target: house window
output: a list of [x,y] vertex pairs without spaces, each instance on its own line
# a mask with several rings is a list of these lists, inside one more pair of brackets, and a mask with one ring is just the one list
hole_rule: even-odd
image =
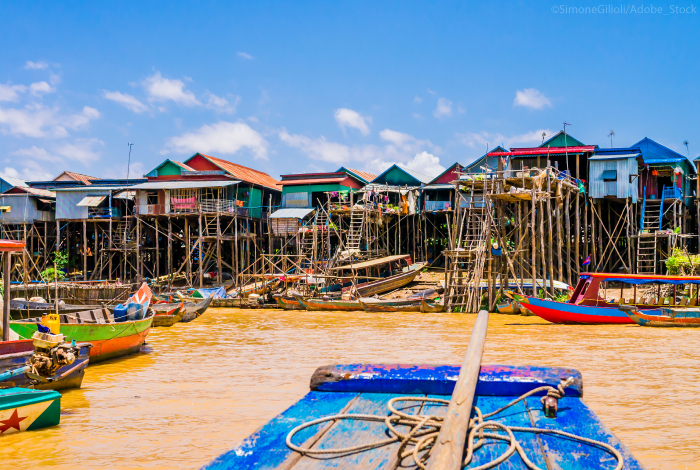
[[602,176],[603,181],[617,181],[617,171],[615,170],[604,170]]
[[158,197],[157,193],[153,194],[148,194],[147,197],[147,204],[150,205],[157,205],[158,203]]

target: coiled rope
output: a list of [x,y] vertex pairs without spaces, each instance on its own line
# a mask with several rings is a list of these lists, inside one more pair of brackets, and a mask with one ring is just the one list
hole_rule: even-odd
[[[443,417],[431,415],[415,415],[404,413],[396,408],[395,404],[401,402],[418,402],[423,405],[428,404],[448,405],[450,401],[441,399],[413,397],[396,397],[391,399],[387,406],[391,414],[385,417],[365,414],[339,414],[310,421],[296,427],[287,435],[286,444],[289,448],[303,455],[317,456],[330,455],[340,456],[369,450],[401,442],[398,452],[400,461],[411,456],[414,462],[420,469],[425,470],[432,447],[440,433]],[[493,468],[508,459],[517,451],[526,466],[532,470],[542,470],[529,460],[525,452],[515,437],[513,432],[552,434],[575,440],[601,448],[616,457],[617,463],[615,470],[623,470],[623,457],[615,448],[605,443],[558,430],[527,427],[508,426],[494,421],[484,421],[538,392],[547,391],[547,395],[540,400],[544,403],[547,397],[558,400],[564,396],[566,387],[573,382],[573,377],[560,382],[556,388],[549,386],[538,387],[526,393],[502,407],[485,415],[475,406],[476,416],[470,420],[466,455],[462,466],[470,465],[475,451],[487,443],[487,438],[508,442],[509,446],[499,457],[471,470],[485,470]],[[299,447],[291,442],[294,435],[305,429],[328,421],[349,420],[384,422],[394,437],[370,443],[349,447],[333,449],[319,449]],[[407,433],[403,433],[396,429],[397,424],[407,426],[411,429]],[[497,434],[486,430],[500,430],[507,434]]]

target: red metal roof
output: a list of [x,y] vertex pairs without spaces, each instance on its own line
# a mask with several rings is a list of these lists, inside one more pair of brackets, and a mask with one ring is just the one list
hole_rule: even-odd
[[281,191],[281,187],[278,181],[271,177],[266,173],[256,170],[218,158],[209,156],[200,153],[198,154],[212,163],[233,176],[237,179],[262,186]]
[[313,184],[317,184],[340,183],[348,177],[344,176],[343,177],[333,178],[322,178],[300,179],[296,179],[284,180],[279,183],[282,186],[300,185]]
[[367,172],[357,170],[349,168],[346,168],[350,171],[354,173],[369,182],[373,180],[378,176]]
[[81,174],[73,172],[68,171],[64,171],[53,180],[58,182],[58,179],[65,174],[77,181],[79,181],[87,185],[91,185],[90,181],[99,179],[99,178]]
[[540,155],[574,153],[595,152],[595,146],[578,146],[576,147],[560,147],[540,148],[542,147],[534,148],[514,148],[509,152],[494,152],[487,154],[490,156],[506,156],[529,155]]

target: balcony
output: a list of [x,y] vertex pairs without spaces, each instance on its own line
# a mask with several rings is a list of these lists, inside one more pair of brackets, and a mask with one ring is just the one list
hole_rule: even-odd
[[158,215],[167,214],[166,209],[164,205],[154,204],[140,204],[136,206],[135,205],[136,213],[140,215]]
[[682,193],[681,189],[674,185],[672,186],[664,186],[663,189],[662,198],[665,199],[677,199],[682,197]]
[[450,210],[452,209],[450,201],[425,201],[425,206],[424,211],[437,211]]

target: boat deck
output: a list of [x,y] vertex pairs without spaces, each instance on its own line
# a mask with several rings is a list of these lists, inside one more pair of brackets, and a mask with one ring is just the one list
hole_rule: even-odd
[[[306,396],[251,435],[238,447],[220,456],[204,468],[211,469],[319,469],[334,468],[353,469],[416,468],[410,458],[398,463],[397,452],[400,444],[395,443],[371,450],[338,456],[333,455],[320,457],[303,456],[289,449],[284,442],[292,429],[314,419],[344,413],[388,416],[388,400],[398,396],[439,398],[449,400],[460,370],[459,366],[387,365],[338,365],[319,368],[311,379],[311,390]],[[494,411],[527,392],[541,385],[556,386],[562,378],[574,377],[574,383],[566,388],[566,396],[559,401],[559,412],[556,418],[545,418],[539,396],[532,396],[489,419],[509,425],[561,430],[607,443],[617,449],[623,456],[625,469],[643,469],[627,449],[582,401],[582,381],[580,373],[572,369],[523,366],[482,366],[474,404],[484,413]],[[616,458],[602,449],[553,435],[516,432],[516,436],[531,461],[540,468],[587,469],[615,468]],[[347,447],[379,441],[391,437],[383,422],[345,420],[323,424],[302,430],[293,439],[293,443],[300,446],[326,449]],[[472,468],[494,460],[509,447],[502,441],[491,441],[475,452],[475,457],[467,468]],[[398,407],[413,414],[444,416],[447,406],[408,401]],[[517,453],[495,468],[504,469],[527,469]]]

